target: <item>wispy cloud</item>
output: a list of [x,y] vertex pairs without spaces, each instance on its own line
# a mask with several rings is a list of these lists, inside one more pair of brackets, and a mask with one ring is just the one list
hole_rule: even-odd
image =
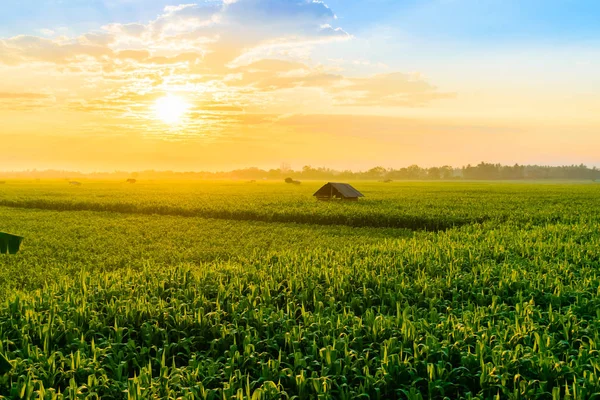
[[14,93],[0,92],[0,99],[44,99],[50,97],[46,94],[38,93]]
[[[152,115],[152,103],[167,93],[179,93],[192,105],[182,129],[192,136],[208,129],[222,131],[234,124],[249,122],[240,116],[269,108],[274,93],[305,89],[316,90],[315,113],[319,108],[319,102],[326,101],[333,106],[390,107],[421,107],[432,101],[449,97],[417,75],[398,73],[348,78],[337,65],[320,65],[311,60],[312,49],[324,43],[352,40],[352,36],[339,25],[335,13],[324,2],[315,0],[227,0],[167,6],[159,16],[149,22],[113,23],[75,37],[55,36],[54,32],[44,31],[45,37],[22,35],[0,39],[0,63],[7,68],[20,68],[20,74],[30,68],[44,66],[62,76],[73,77],[68,87],[47,83],[48,90],[63,91],[58,101],[48,105],[54,107],[62,106],[71,112],[96,112],[107,118],[121,118],[125,120],[124,127],[147,133],[164,128]],[[7,92],[3,96],[16,102],[34,99],[24,94],[11,94]],[[295,112],[293,101],[286,112]]]

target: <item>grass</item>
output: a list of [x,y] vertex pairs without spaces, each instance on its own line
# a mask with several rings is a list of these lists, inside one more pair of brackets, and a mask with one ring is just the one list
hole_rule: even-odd
[[383,227],[432,231],[491,220],[498,222],[513,221],[539,223],[557,221],[570,222],[579,221],[581,207],[596,209],[595,199],[600,191],[600,186],[591,184],[583,185],[564,184],[558,185],[467,183],[393,183],[383,185],[377,182],[357,182],[358,187],[367,195],[368,201],[342,203],[316,202],[311,196],[322,183],[306,182],[301,186],[281,183],[209,182],[200,183],[172,182],[152,182],[133,185],[120,182],[90,182],[81,187],[71,187],[64,182],[32,184],[12,184],[0,189],[0,207],[29,208],[62,211],[93,211],[151,215],[170,215],[234,220],[312,224],[317,225],[344,225],[358,227]]
[[[597,185],[452,183],[356,183],[367,198],[357,204],[318,203],[310,197],[316,184],[290,185],[266,183],[147,183],[140,186],[90,182],[77,189],[60,184],[9,184],[0,189],[0,229],[27,236],[20,254],[0,257],[0,283],[4,299],[0,309],[0,353],[4,353],[14,369],[0,377],[0,392],[9,398],[58,398],[357,399],[498,398],[521,399],[593,398],[600,390],[600,364],[598,358],[600,240]],[[444,229],[405,223],[408,215]],[[205,218],[222,209],[230,213],[217,218]]]

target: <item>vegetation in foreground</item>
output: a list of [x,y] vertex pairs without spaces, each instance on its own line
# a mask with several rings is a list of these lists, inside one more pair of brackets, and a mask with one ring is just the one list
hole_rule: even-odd
[[[396,184],[368,184],[366,200],[355,205],[317,203],[310,198],[311,188],[250,187],[240,194],[244,201],[227,201],[227,183],[175,187],[157,185],[158,189],[85,185],[75,196],[61,186],[1,188],[0,201],[12,201],[11,207],[0,207],[2,228],[28,237],[21,254],[0,257],[3,302],[0,308],[0,353],[4,353],[14,368],[0,379],[0,392],[8,398],[208,398],[217,399],[350,398],[498,398],[525,399],[592,398],[600,392],[598,272],[599,268],[598,185]],[[445,218],[444,212],[474,218],[467,223],[436,231],[354,226],[351,219],[332,226],[317,223],[319,215],[351,216],[363,209],[366,221],[377,219],[402,206],[409,214]],[[205,219],[199,214],[145,212],[160,202],[165,209],[191,210],[193,196],[185,193],[208,192],[199,198],[203,207],[238,207],[265,215],[275,208],[293,215],[311,215],[301,224],[256,220]],[[82,211],[58,211],[61,204],[79,204]],[[28,201],[50,202],[55,206],[35,210]],[[276,195],[293,189],[293,196]],[[88,205],[101,204],[106,211]]]

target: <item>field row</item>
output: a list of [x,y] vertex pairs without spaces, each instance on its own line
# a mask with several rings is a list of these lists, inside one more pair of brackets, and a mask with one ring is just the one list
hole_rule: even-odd
[[[8,184],[0,189],[0,213],[0,229],[26,236],[22,251],[12,256],[0,255],[0,349],[14,368],[0,379],[0,397],[59,399],[107,398],[258,399],[490,399],[588,399],[600,393],[598,351],[600,340],[600,205],[597,185],[359,183],[367,198],[355,204],[318,202],[310,197],[317,184],[170,183],[130,185],[92,182],[76,188],[55,184]],[[385,227],[415,216],[442,224],[462,219],[468,223],[433,231],[410,225],[402,229]],[[203,218],[220,210],[227,213],[222,219]],[[282,217],[305,224],[273,222]],[[342,225],[326,225],[327,217]]]
[[243,260],[270,253],[302,251],[306,249],[334,251],[358,244],[367,246],[381,241],[413,236],[414,232],[399,229],[335,227],[243,221],[215,220],[200,218],[79,211],[71,212],[19,209],[0,207],[0,219],[3,230],[25,237],[21,251],[15,256],[0,257],[0,288],[36,288],[58,276],[75,274],[82,270],[92,271],[97,273],[116,270],[127,267],[141,270],[147,263],[162,268],[175,265],[196,265],[214,261]]
[[0,311],[0,352],[5,353],[15,368],[0,379],[0,391],[13,398],[52,397],[60,391],[65,398],[120,398],[126,390],[130,398],[316,398],[490,398],[497,395],[508,398],[587,398],[600,390],[598,287],[600,235],[597,224],[522,226],[513,223],[472,225],[437,233],[386,229],[309,226],[102,213],[0,209],[3,223],[12,230],[22,228],[28,239],[22,253],[0,259],[5,281],[12,277],[12,293],[6,292]]
[[16,208],[64,211],[92,211],[150,215],[154,214],[234,220],[329,225],[343,225],[355,227],[384,227],[417,230],[439,231],[463,225],[492,221],[496,223],[511,221],[523,224],[542,225],[548,223],[588,223],[596,220],[600,212],[600,185],[549,185],[503,184],[493,185],[472,183],[454,184],[386,184],[375,182],[357,183],[367,197],[359,202],[317,202],[311,195],[321,184],[310,183],[299,186],[273,183],[250,184],[209,182],[205,183],[187,183],[126,185],[122,183],[94,183],[81,187],[72,187],[56,184],[31,184],[13,185],[0,188],[0,206]]

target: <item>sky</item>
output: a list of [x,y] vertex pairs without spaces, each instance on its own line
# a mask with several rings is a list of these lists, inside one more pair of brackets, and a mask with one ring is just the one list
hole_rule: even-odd
[[479,162],[600,165],[600,2],[588,0],[205,0],[184,2],[157,0],[22,0],[2,2],[0,27],[0,170],[61,169],[88,171],[135,170],[224,170],[247,167],[277,168],[283,161],[298,170],[305,165],[358,170],[380,165],[384,167],[462,165]]

